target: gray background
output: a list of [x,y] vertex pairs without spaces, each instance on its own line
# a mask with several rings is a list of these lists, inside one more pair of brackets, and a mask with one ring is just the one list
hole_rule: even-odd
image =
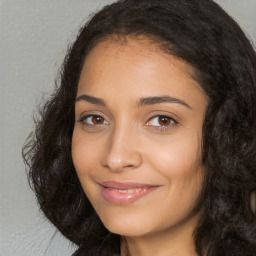
[[[33,194],[28,185],[21,156],[21,147],[33,126],[32,117],[33,111],[43,97],[47,97],[47,93],[53,88],[55,76],[66,51],[68,44],[72,42],[80,25],[88,18],[89,13],[96,11],[105,4],[114,1],[102,0],[0,0],[0,55],[1,89],[0,154],[1,158],[0,164],[0,256],[70,256],[75,248],[52,227],[43,217],[39,211]],[[218,2],[237,20],[252,40],[256,41],[256,0],[219,0]]]

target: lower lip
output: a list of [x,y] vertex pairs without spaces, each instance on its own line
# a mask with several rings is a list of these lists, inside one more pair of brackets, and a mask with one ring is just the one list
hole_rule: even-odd
[[157,186],[153,187],[138,188],[136,189],[121,190],[113,189],[101,186],[102,195],[105,200],[112,203],[119,204],[128,204],[134,202],[139,199],[147,195],[158,188]]

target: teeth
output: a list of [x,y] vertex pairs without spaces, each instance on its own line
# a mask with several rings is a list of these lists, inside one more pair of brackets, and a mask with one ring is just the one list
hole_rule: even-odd
[[120,193],[125,193],[123,194],[128,193],[138,193],[143,191],[144,192],[148,189],[146,188],[140,188],[134,189],[120,190],[112,188],[107,188],[110,190],[115,190],[119,192]]
[[133,189],[123,190],[118,190],[119,193],[138,193],[144,191],[145,193],[146,189],[146,188],[143,189],[141,188],[137,189]]

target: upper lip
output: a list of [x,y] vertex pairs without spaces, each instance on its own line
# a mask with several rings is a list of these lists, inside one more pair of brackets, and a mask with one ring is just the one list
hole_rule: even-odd
[[99,183],[101,186],[108,188],[119,190],[135,189],[142,188],[155,187],[158,185],[152,185],[143,183],[131,182],[127,182],[109,181],[106,181]]

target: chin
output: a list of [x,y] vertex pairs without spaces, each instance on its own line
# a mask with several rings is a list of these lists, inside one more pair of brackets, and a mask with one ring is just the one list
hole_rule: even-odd
[[147,234],[151,232],[147,232],[144,228],[144,227],[136,225],[129,225],[131,226],[126,225],[122,224],[124,225],[113,225],[109,226],[105,225],[106,228],[112,233],[117,234],[121,236],[130,237],[139,237],[147,235]]
[[106,228],[111,232],[122,236],[133,237],[142,236],[151,233],[153,229],[153,226],[149,224],[149,223],[145,217],[145,215],[141,216],[137,214],[132,214],[126,213],[128,214],[116,215],[112,214],[109,216],[105,215],[101,217],[101,220]]

